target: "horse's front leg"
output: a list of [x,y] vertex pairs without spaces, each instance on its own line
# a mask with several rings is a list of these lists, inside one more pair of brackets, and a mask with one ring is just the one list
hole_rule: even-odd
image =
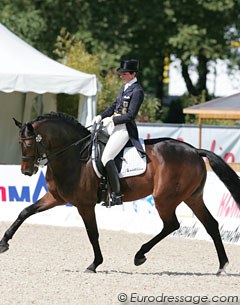
[[81,216],[85,225],[89,239],[92,245],[94,253],[94,260],[92,264],[87,267],[86,272],[96,272],[96,268],[103,262],[103,258],[100,247],[99,242],[99,235],[97,226],[95,213],[94,206],[89,207],[91,206],[83,205],[85,206],[79,206],[78,209],[79,213]]
[[13,224],[8,228],[0,242],[0,253],[2,253],[8,250],[9,246],[8,241],[10,240],[21,225],[27,218],[39,212],[44,211],[58,205],[58,204],[55,198],[48,192],[40,199],[35,203],[27,207],[22,210]]

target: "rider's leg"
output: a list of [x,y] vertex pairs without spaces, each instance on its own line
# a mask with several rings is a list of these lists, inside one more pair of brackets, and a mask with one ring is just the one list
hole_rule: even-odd
[[111,205],[115,205],[122,204],[121,195],[120,184],[119,180],[118,173],[114,160],[114,159],[128,141],[129,137],[127,129],[125,124],[116,125],[108,141],[103,153],[101,160],[106,170],[111,189],[112,194],[111,195]]
[[110,204],[113,205],[121,205],[122,203],[122,199],[121,192],[120,183],[118,175],[118,171],[115,164],[114,160],[109,160],[106,165],[105,168],[107,173],[108,179],[110,185],[111,191],[111,197]]

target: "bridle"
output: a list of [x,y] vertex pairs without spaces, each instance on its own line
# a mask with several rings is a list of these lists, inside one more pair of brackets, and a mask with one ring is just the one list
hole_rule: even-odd
[[26,141],[33,140],[34,140],[34,155],[30,156],[26,156],[22,155],[22,161],[28,161],[32,160],[34,161],[34,165],[37,165],[38,162],[37,162],[39,154],[39,148],[37,144],[36,146],[37,140],[38,142],[39,135],[36,135],[34,131],[34,135],[26,137],[19,137],[19,141],[20,145],[22,143],[27,150],[29,148],[27,144],[26,145]]
[[[76,141],[67,146],[64,147],[54,152],[47,153],[47,149],[46,148],[42,142],[42,136],[39,134],[37,134],[34,129],[34,134],[30,136],[26,137],[19,137],[19,143],[24,145],[27,150],[28,148],[28,144],[27,146],[26,141],[33,140],[34,146],[34,154],[30,156],[23,156],[22,154],[22,161],[28,161],[33,160],[34,164],[34,167],[42,167],[46,165],[50,162],[52,161],[62,154],[66,152],[70,149],[77,146],[86,140],[92,137],[92,133],[89,134],[83,138]],[[88,142],[87,141],[87,145],[83,146],[82,150],[79,153],[79,160],[82,162],[86,162],[90,157],[91,152],[92,140]],[[86,157],[81,159],[81,155],[86,151],[84,150],[88,149],[88,153]],[[42,149],[45,152],[41,153]],[[92,126],[87,127],[88,128]]]

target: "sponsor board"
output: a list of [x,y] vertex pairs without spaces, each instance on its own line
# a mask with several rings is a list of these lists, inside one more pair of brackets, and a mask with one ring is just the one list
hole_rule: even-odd
[[[45,168],[41,170],[35,175],[31,177],[22,175],[20,171],[20,166],[16,165],[0,165],[0,221],[14,221],[23,208],[33,203],[44,195],[47,190],[45,179]],[[134,233],[142,233],[154,235],[159,233],[162,228],[162,222],[154,206],[153,196],[148,197],[132,202],[126,202],[122,205],[108,209],[99,205],[96,206],[96,212],[99,229],[122,230]],[[240,212],[233,199],[223,184],[213,172],[208,172],[206,185],[204,191],[204,199],[207,207],[215,218],[218,220],[223,241],[240,245]],[[76,208],[68,204],[32,216],[25,221],[29,223],[65,226],[83,226],[83,222]],[[171,236],[176,236],[210,240],[210,238],[201,224],[190,209],[182,202],[177,209],[177,216],[181,225],[180,229],[174,232]]]
[[[226,126],[228,127],[212,126],[202,126],[202,148],[209,150],[215,153],[223,158],[226,162],[231,163],[240,163],[240,153],[239,149],[240,145],[239,127],[234,127]],[[192,144],[193,146],[198,147],[199,143],[199,127],[195,125],[157,124],[145,124],[141,123],[143,124],[138,124],[139,136],[144,139],[148,139],[164,137],[169,137]]]

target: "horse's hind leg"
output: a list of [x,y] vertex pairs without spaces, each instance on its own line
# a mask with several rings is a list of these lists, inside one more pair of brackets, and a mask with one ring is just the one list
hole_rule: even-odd
[[44,196],[35,203],[23,209],[13,224],[8,228],[0,242],[0,253],[2,253],[8,250],[9,246],[8,242],[13,236],[17,230],[26,219],[32,215],[33,215],[39,212],[44,211],[53,207],[57,205],[56,201],[50,193],[46,193]]
[[221,275],[220,274],[225,272],[225,269],[228,264],[228,260],[224,247],[219,230],[218,223],[215,218],[214,218],[206,207],[203,200],[202,195],[201,193],[196,199],[196,196],[191,198],[187,200],[185,200],[185,202],[192,210],[196,216],[201,222],[205,228],[207,232],[211,237],[214,243],[217,253],[219,261],[219,269],[217,273],[217,275]]
[[149,252],[155,245],[171,233],[179,228],[180,226],[175,213],[175,208],[173,211],[161,209],[160,210],[161,204],[158,204],[157,207],[158,212],[163,222],[163,228],[161,232],[149,241],[141,246],[140,250],[136,253],[134,260],[134,264],[137,266],[143,264],[146,260],[145,254]]

